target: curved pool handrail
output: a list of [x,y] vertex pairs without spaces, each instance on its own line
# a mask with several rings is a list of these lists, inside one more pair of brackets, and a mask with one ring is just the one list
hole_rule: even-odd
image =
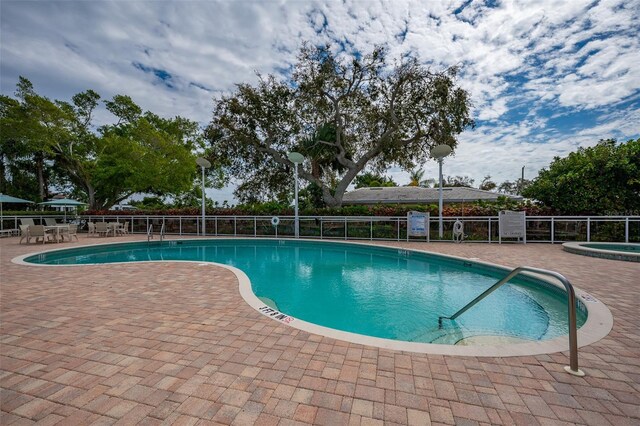
[[568,302],[569,336],[570,362],[570,366],[565,366],[565,370],[569,373],[578,376],[585,376],[584,372],[578,368],[577,329],[575,295],[574,289],[568,279],[558,272],[537,268],[525,266],[521,266],[514,269],[506,276],[497,282],[450,317],[440,316],[438,320],[439,326],[441,328],[443,319],[454,320],[483,299],[516,276],[523,272],[530,272],[550,276],[559,280],[565,288],[567,294]]

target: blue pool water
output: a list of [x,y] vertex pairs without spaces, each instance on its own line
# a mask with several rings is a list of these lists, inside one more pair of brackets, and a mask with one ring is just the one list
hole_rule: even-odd
[[[407,341],[453,344],[467,337],[490,335],[515,337],[530,340],[550,339],[568,333],[566,297],[563,291],[534,283],[528,278],[516,279],[498,290],[453,322],[447,321],[443,330],[438,329],[438,317],[451,315],[507,273],[499,269],[451,258],[396,249],[349,244],[283,240],[182,240],[174,241],[115,244],[62,250],[28,257],[26,262],[57,265],[169,260],[184,260],[221,263],[236,267],[247,273],[256,296],[274,300],[278,310],[296,318],[335,329],[377,337]],[[578,327],[586,321],[586,314],[578,309]],[[211,291],[215,295],[215,282]]]
[[612,251],[617,252],[621,252],[640,253],[640,244],[626,244],[604,243],[582,243],[581,246],[595,249]]

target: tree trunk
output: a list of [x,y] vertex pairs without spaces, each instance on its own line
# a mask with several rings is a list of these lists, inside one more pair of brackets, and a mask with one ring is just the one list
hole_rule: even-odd
[[42,201],[46,200],[48,193],[48,189],[45,182],[44,175],[44,157],[42,152],[38,152],[35,157],[36,165],[36,171],[38,182],[39,194]]
[[329,191],[325,192],[323,190],[323,199],[327,207],[341,207],[342,205],[342,196],[338,197],[336,196],[332,196]]
[[2,193],[6,193],[7,186],[6,179],[6,170],[5,161],[5,157],[4,155],[0,157],[0,192]]
[[320,179],[321,175],[321,170],[319,162],[315,160],[312,160],[311,163],[311,173],[315,178]]
[[95,196],[95,189],[92,185],[87,182],[84,182],[85,189],[87,194],[88,200],[89,209],[92,210],[96,210],[96,206],[95,205],[96,201]]
[[358,162],[355,167],[349,169],[340,181],[337,186],[333,196],[330,192],[323,184],[323,197],[326,204],[330,207],[342,207],[342,200],[345,192],[350,183],[354,180],[358,173],[364,169],[366,162]]

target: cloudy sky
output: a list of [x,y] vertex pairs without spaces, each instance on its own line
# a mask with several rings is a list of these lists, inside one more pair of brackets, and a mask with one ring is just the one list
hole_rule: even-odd
[[[256,82],[256,73],[284,73],[294,61],[302,41],[331,45],[349,52],[369,52],[375,44],[385,44],[394,58],[411,51],[435,70],[458,64],[463,70],[458,83],[472,94],[477,127],[462,134],[455,156],[445,161],[445,175],[468,175],[479,183],[486,174],[498,182],[517,179],[524,165],[526,178],[532,178],[556,156],[564,156],[580,146],[591,146],[602,138],[615,138],[621,141],[640,137],[640,0],[478,0],[244,1],[0,1],[0,91],[12,96],[19,74],[30,79],[39,93],[54,99],[69,100],[74,93],[93,88],[106,99],[118,93],[129,94],[141,107],[165,116],[182,115],[205,124],[211,119],[212,99],[232,90],[237,82]],[[388,172],[400,185],[409,182],[407,172],[393,168]],[[217,200],[231,199],[229,188],[211,193]],[[427,176],[438,176],[435,162],[424,164]],[[98,123],[111,121],[104,109],[97,116]]]

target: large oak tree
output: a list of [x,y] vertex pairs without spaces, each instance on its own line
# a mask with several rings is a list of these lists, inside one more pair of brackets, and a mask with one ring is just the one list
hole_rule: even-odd
[[388,64],[385,49],[377,47],[370,54],[348,58],[332,53],[330,48],[305,45],[301,50],[290,79],[279,79],[272,75],[261,77],[256,85],[238,84],[235,92],[216,101],[212,120],[206,132],[213,159],[220,164],[226,164],[228,173],[240,182],[236,194],[241,201],[257,201],[277,197],[291,187],[292,164],[287,158],[287,152],[297,151],[305,155],[305,161],[299,169],[298,176],[322,189],[324,202],[329,206],[340,206],[346,189],[356,176],[366,168],[379,173],[393,164],[409,169],[428,160],[430,148],[439,144],[457,145],[456,136],[473,123],[469,113],[470,102],[468,93],[455,84],[456,67],[435,73],[415,58],[406,58],[392,65]]

